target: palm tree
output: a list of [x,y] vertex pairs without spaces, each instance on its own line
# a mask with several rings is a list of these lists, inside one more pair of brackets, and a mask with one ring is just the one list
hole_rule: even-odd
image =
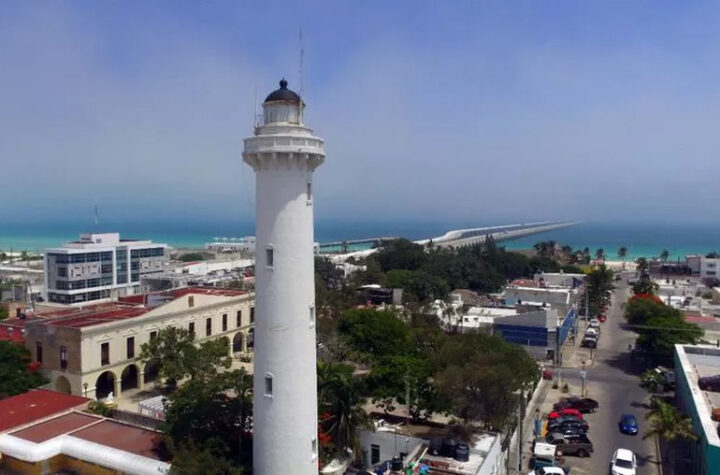
[[636,260],[637,269],[640,275],[644,275],[647,274],[648,270],[648,263],[646,258],[645,257],[641,257]]
[[[659,437],[668,442],[673,442],[679,440],[697,440],[698,438],[694,430],[691,418],[682,413],[674,406],[657,398],[652,398],[651,409],[646,415],[650,425],[650,430],[642,437],[645,439],[655,436]],[[672,451],[674,444],[667,444],[668,451]],[[668,460],[674,460],[670,453],[666,458]]]
[[627,254],[628,251],[626,247],[622,246],[624,247],[619,248],[618,253],[618,257],[622,260],[623,264],[622,268],[625,270],[625,261]]
[[668,250],[667,249],[663,249],[660,254],[660,259],[663,263],[667,262],[668,259],[670,254]]
[[348,448],[357,453],[360,448],[359,429],[370,427],[370,419],[361,406],[364,401],[360,394],[358,383],[353,379],[352,368],[346,365],[327,363],[318,360],[318,373],[317,378],[319,411],[321,418],[322,431],[331,438],[334,448],[334,455],[345,454]]
[[604,261],[605,259],[605,253],[603,248],[600,248],[596,250],[596,254],[595,255],[596,257],[596,261]]

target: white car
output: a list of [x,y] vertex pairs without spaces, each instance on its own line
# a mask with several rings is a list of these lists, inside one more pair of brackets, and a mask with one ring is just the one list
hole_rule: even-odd
[[589,321],[589,327],[594,328],[599,328],[601,323],[598,318],[594,318]]
[[592,328],[588,328],[585,333],[585,336],[592,336],[597,337],[598,335],[598,330],[594,328],[590,327]]
[[637,464],[635,455],[631,450],[620,448],[615,450],[611,461],[611,465],[610,469],[611,475],[636,475],[636,470]]
[[543,467],[536,470],[529,472],[529,475],[566,475],[566,472],[560,467]]

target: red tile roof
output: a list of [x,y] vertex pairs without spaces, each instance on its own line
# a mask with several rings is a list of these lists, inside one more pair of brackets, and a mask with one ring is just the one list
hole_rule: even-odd
[[0,432],[36,421],[87,404],[90,400],[85,398],[43,389],[38,389],[5,399],[0,401]]
[[127,296],[118,298],[119,302],[141,304],[146,305],[149,296],[174,298],[172,299],[183,297],[187,295],[208,295],[232,297],[241,296],[246,294],[246,292],[241,290],[228,289],[209,287],[186,287],[182,288],[153,293]]
[[47,311],[41,315],[49,319],[48,324],[56,326],[76,328],[80,328],[136,317],[146,313],[149,309],[143,306],[121,303],[112,302],[82,307],[65,309],[61,309],[57,311]]
[[162,440],[162,434],[148,430],[106,419],[102,422],[78,430],[69,435],[75,437],[146,457],[161,460],[163,459],[157,454],[157,448]]
[[71,412],[12,433],[12,435],[35,443],[41,443],[61,435],[69,433],[87,426],[90,424],[102,421],[103,419],[82,413]]

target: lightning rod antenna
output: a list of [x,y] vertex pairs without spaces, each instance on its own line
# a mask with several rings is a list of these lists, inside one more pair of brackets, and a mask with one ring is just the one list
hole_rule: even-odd
[[303,98],[304,94],[304,54],[303,39],[302,28],[300,28],[299,33],[300,57],[299,56],[300,62],[300,67],[299,71],[300,75],[300,97]]

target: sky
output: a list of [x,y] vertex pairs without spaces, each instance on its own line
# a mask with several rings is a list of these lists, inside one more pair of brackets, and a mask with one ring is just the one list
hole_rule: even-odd
[[254,219],[254,174],[241,158],[243,137],[250,135],[256,105],[286,76],[292,89],[300,90],[300,29],[304,51],[303,97],[307,105],[305,120],[326,143],[327,161],[315,172],[316,219],[505,222],[556,219],[643,221],[717,221],[720,167],[720,4],[709,2],[645,1],[395,1],[240,2],[234,1],[80,1],[34,2],[6,0],[0,16],[0,219],[6,223],[46,220],[91,220],[95,204],[105,219],[146,221]]

